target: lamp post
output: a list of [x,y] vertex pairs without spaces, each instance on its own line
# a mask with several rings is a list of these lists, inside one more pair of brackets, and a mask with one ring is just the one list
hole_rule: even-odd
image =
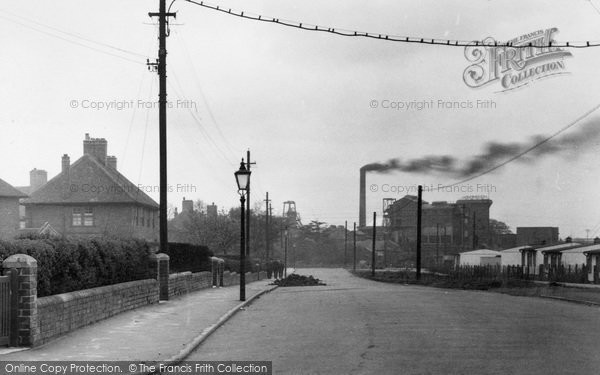
[[245,193],[248,191],[251,171],[247,170],[243,159],[242,159],[239,170],[234,173],[238,187],[238,193],[240,194],[241,212],[240,250],[240,301],[245,301],[245,256],[246,252],[245,239]]

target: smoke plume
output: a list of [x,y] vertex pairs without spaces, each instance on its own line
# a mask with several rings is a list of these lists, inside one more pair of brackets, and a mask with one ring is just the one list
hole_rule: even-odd
[[394,171],[399,171],[411,173],[419,173],[432,172],[456,178],[465,178],[492,170],[512,161],[524,163],[532,163],[546,156],[553,155],[564,157],[575,157],[580,153],[592,147],[600,145],[600,123],[597,118],[585,122],[578,127],[576,131],[557,137],[546,135],[534,135],[524,142],[503,143],[495,142],[489,142],[485,144],[481,153],[465,160],[459,160],[450,155],[438,156],[429,156],[403,161],[399,159],[392,159],[382,163],[373,163],[365,165],[360,170],[364,172],[371,171],[381,173],[386,173]]

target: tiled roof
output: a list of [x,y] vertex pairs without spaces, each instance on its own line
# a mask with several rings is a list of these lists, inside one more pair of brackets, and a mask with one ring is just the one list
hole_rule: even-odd
[[0,197],[6,197],[23,198],[28,196],[3,180],[1,178],[0,181]]
[[39,189],[32,193],[29,199],[24,200],[24,205],[41,204],[68,204],[95,203],[100,204],[105,203],[125,203],[142,205],[157,209],[159,207],[156,202],[115,169],[105,166],[92,156],[86,154],[70,166],[69,173],[61,173],[49,181]]

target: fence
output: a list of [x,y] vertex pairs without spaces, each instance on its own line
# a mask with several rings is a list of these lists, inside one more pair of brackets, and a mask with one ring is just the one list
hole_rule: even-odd
[[[522,280],[560,282],[575,283],[588,283],[590,271],[586,265],[576,265],[549,267],[544,265],[540,265],[536,268],[519,266],[518,265],[510,266],[486,265],[488,266],[462,266],[454,268],[438,269],[435,272],[424,274],[426,278],[433,278],[437,279],[442,278],[452,281],[471,281],[490,282],[494,281],[505,282],[509,280]],[[593,278],[595,283],[600,283],[598,276]],[[598,268],[594,269],[594,275],[598,274]]]

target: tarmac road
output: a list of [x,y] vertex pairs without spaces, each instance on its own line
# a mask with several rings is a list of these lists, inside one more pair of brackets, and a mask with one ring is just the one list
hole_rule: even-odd
[[343,269],[299,269],[295,273],[314,276],[326,282],[328,286],[280,288],[264,296],[236,315],[191,354],[187,360],[266,360],[273,361],[274,374],[577,374],[600,374],[600,308],[530,297],[517,297],[487,292],[438,289],[427,287],[380,283],[355,277]]

